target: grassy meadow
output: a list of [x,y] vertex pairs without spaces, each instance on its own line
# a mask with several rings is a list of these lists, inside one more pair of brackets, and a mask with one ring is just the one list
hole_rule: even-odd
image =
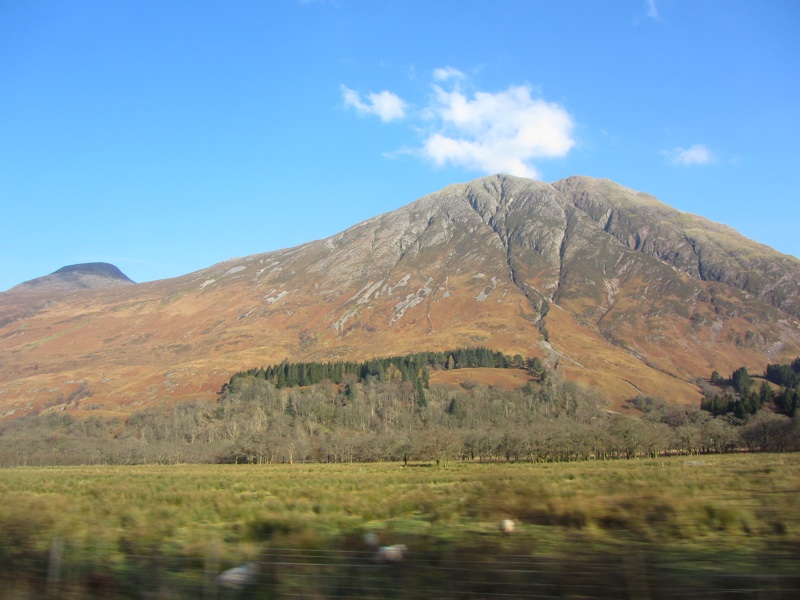
[[[0,473],[0,585],[14,598],[40,597],[43,593],[65,598],[112,597],[182,598],[187,597],[323,597],[475,597],[543,595],[549,597],[689,597],[738,587],[746,597],[785,597],[800,590],[800,509],[800,454],[739,454],[657,459],[559,463],[453,463],[441,468],[427,465],[367,464],[112,466],[4,469]],[[238,593],[214,589],[213,574],[249,560],[261,564],[262,584]],[[408,548],[407,564],[391,569],[376,564],[362,538],[371,531],[384,544],[405,543]],[[509,517],[518,524],[513,535],[500,534],[498,522]],[[499,568],[514,556],[518,569]],[[383,584],[363,587],[366,575]],[[536,594],[526,587],[536,580]]]

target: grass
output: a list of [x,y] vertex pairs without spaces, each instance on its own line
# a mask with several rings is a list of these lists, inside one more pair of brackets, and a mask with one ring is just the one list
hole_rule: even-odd
[[[384,543],[405,542],[420,565],[437,565],[449,560],[474,561],[476,574],[492,569],[499,554],[591,564],[616,556],[615,569],[631,570],[630,563],[648,558],[687,577],[692,573],[752,573],[775,576],[800,571],[800,454],[720,456],[647,460],[540,464],[499,464],[457,463],[441,469],[423,465],[404,468],[397,464],[303,465],[212,465],[105,467],[23,468],[0,470],[0,583],[11,580],[13,569],[26,568],[39,576],[17,585],[19,599],[38,596],[55,539],[64,544],[64,571],[74,580],[76,599],[86,589],[85,574],[102,566],[119,585],[121,597],[135,597],[136,586],[164,580],[165,574],[141,582],[135,578],[147,557],[178,561],[191,572],[173,573],[171,581],[193,577],[202,584],[209,568],[222,568],[287,548],[305,552],[364,551],[362,534],[375,531]],[[500,536],[496,524],[507,516],[519,524],[513,536]],[[419,598],[431,593],[435,577],[419,589]]]

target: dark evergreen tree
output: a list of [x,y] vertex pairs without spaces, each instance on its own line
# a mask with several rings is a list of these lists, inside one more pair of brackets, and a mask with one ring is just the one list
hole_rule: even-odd
[[423,407],[427,406],[428,403],[424,387],[419,379],[416,379],[415,384],[416,399],[418,406]]
[[773,388],[766,382],[768,381],[763,381],[760,387],[759,392],[759,407],[772,406],[774,402],[775,394]]
[[797,358],[791,365],[781,364],[768,364],[765,373],[765,378],[773,383],[791,388],[794,388],[800,385],[800,372],[794,368],[796,364],[800,365]]
[[733,372],[731,376],[731,383],[737,393],[743,396],[749,393],[752,383],[752,381],[746,368],[747,367],[740,367]]
[[779,412],[790,417],[794,417],[797,413],[800,406],[800,390],[798,389],[787,388],[782,390],[781,394],[775,397],[774,404]]

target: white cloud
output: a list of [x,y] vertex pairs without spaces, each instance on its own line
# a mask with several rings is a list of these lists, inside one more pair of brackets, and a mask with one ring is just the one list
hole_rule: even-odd
[[647,12],[647,17],[657,20],[659,19],[659,15],[655,0],[646,0]]
[[[420,147],[387,154],[412,154],[438,166],[449,164],[484,173],[503,173],[533,178],[539,177],[539,172],[532,162],[542,159],[566,156],[575,143],[572,133],[575,125],[572,116],[561,105],[532,96],[533,88],[528,85],[510,86],[507,90],[496,92],[475,91],[469,95],[461,89],[470,85],[463,72],[452,67],[442,67],[431,72],[435,82],[428,103],[410,116],[415,117],[414,129],[422,138]],[[344,104],[362,114],[375,114],[385,121],[405,117],[407,103],[389,91],[368,95],[365,101],[358,92],[342,86]]]
[[705,144],[696,144],[686,149],[679,147],[669,151],[665,151],[664,154],[669,159],[672,164],[683,166],[704,165],[713,162],[714,156]]
[[397,95],[388,91],[382,91],[378,93],[369,93],[365,102],[359,93],[342,85],[341,91],[345,106],[355,108],[358,113],[378,116],[383,122],[387,122],[398,119],[404,118],[407,104]]
[[464,73],[457,69],[452,67],[445,67],[441,68],[438,68],[433,71],[433,78],[438,81],[445,81],[451,79],[464,79],[465,77]]
[[458,90],[447,91],[434,84],[434,99],[428,110],[428,116],[434,120],[435,129],[424,141],[419,153],[437,165],[452,164],[491,173],[499,172],[528,177],[538,177],[538,171],[530,162],[535,159],[561,157],[566,155],[575,143],[572,134],[574,123],[568,112],[558,104],[531,97],[531,88],[527,86],[513,86],[499,93],[477,92],[470,98]]

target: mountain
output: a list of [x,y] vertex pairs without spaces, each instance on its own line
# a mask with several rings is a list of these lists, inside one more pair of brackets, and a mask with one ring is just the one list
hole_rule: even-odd
[[616,406],[640,393],[679,403],[699,403],[697,378],[747,365],[756,373],[768,363],[789,360],[800,354],[800,261],[747,239],[728,227],[673,209],[650,196],[607,181],[577,176],[551,183],[498,175],[447,187],[395,211],[372,218],[331,237],[292,248],[235,259],[171,280],[57,293],[46,289],[0,293],[0,414],[17,415],[51,407],[124,413],[144,405],[201,397],[212,398],[234,371],[281,362],[367,358],[480,345],[512,354],[539,357],[566,378],[600,387]]
[[134,284],[131,280],[115,266],[107,263],[85,263],[62,267],[52,274],[24,282],[12,288],[8,292],[18,292],[35,290],[60,291],[71,291],[85,289],[93,289]]

